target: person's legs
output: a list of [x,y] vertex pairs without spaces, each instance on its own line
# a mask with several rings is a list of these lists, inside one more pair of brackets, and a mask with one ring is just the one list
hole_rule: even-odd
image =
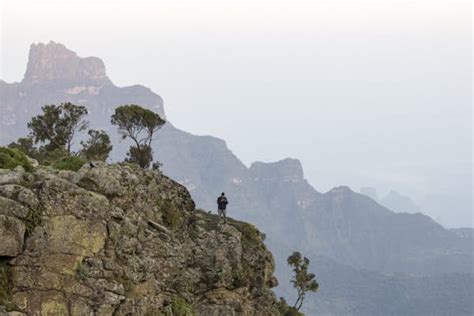
[[218,214],[219,222],[221,220],[222,216],[222,211],[219,207],[218,210]]
[[226,210],[224,210],[226,209],[222,210],[223,217],[224,219],[224,223],[227,224],[226,214]]

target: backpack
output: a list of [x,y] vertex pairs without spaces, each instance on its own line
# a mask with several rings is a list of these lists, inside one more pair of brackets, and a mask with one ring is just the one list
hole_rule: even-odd
[[222,196],[220,196],[217,200],[218,205],[219,209],[225,209],[227,204],[228,204],[227,198]]

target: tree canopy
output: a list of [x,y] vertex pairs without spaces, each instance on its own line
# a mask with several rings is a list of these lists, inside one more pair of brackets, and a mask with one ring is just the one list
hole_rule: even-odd
[[314,274],[308,272],[310,261],[307,257],[303,257],[300,252],[295,251],[293,254],[288,257],[287,261],[289,265],[293,268],[294,275],[291,281],[293,285],[297,291],[297,299],[293,307],[298,311],[300,310],[303,304],[307,292],[316,292],[319,287]]
[[88,112],[84,106],[79,106],[68,102],[58,105],[46,105],[42,107],[42,113],[32,118],[27,126],[30,129],[31,135],[35,143],[45,143],[45,149],[48,151],[59,149],[64,149],[70,154],[73,143],[72,140],[77,132],[85,130],[89,124],[84,118]]
[[110,138],[103,130],[94,130],[92,129],[88,131],[89,138],[85,141],[81,141],[82,148],[81,155],[90,160],[98,160],[105,161],[108,157],[109,154],[113,147],[111,143]]
[[116,108],[114,113],[111,118],[111,124],[116,125],[123,139],[129,138],[134,142],[129,151],[127,161],[137,163],[144,168],[148,168],[153,158],[152,154],[151,145],[154,133],[162,127],[166,123],[158,114],[137,105],[123,105]]

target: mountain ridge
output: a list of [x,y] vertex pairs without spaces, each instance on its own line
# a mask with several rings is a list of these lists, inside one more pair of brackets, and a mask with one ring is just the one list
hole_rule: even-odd
[[[300,161],[287,159],[272,163],[256,162],[247,167],[227,147],[225,141],[211,136],[197,136],[177,129],[169,121],[158,134],[153,147],[165,173],[188,188],[197,204],[207,210],[215,210],[215,197],[224,190],[230,197],[230,214],[240,219],[253,222],[266,233],[268,245],[276,257],[278,279],[288,281],[289,272],[284,259],[295,249],[301,250],[313,260],[321,256],[347,265],[356,271],[367,270],[379,274],[391,274],[397,280],[396,274],[435,276],[446,273],[456,279],[455,273],[471,274],[472,258],[472,238],[462,238],[455,232],[446,230],[428,217],[415,214],[396,214],[368,198],[342,186],[323,193],[317,192],[305,179]],[[112,155],[116,161],[125,156],[128,144],[119,142],[108,120],[115,106],[126,103],[137,103],[164,115],[163,100],[150,90],[133,87],[101,89],[97,95],[87,89],[75,94],[66,93],[70,88],[62,84],[39,91],[33,85],[26,88],[28,93],[20,102],[17,95],[1,101],[0,106],[3,112],[28,110],[23,116],[16,115],[9,128],[2,130],[4,143],[26,134],[26,130],[17,127],[24,125],[34,112],[30,107],[37,111],[42,102],[50,103],[69,101],[87,105],[91,113],[90,117],[93,127],[108,130],[117,145]],[[361,302],[355,297],[338,297],[334,287],[341,285],[326,283],[327,292],[334,296],[326,298],[330,303],[317,310],[322,314],[331,314],[340,300],[345,298],[347,306],[358,306],[368,303],[364,297]],[[424,297],[422,292],[412,299],[423,308],[429,308],[439,297]],[[281,292],[291,298],[289,282],[282,282]],[[458,289],[461,297],[474,293],[472,288]],[[384,307],[398,310],[397,302],[391,302]],[[308,299],[308,308],[315,308],[316,300]],[[360,282],[348,275],[347,283]],[[12,85],[9,89],[17,91],[21,83]],[[340,272],[336,266],[334,271],[324,270],[334,275]],[[374,307],[372,311],[375,315],[383,311]],[[0,87],[0,97],[5,94],[5,88]],[[381,295],[390,296],[386,288]],[[437,314],[434,306],[431,314]]]
[[78,172],[61,170],[40,166],[27,173],[21,166],[11,170],[0,169],[0,315],[245,315],[278,315],[281,305],[271,290],[278,282],[273,275],[274,263],[272,256],[263,243],[262,236],[252,225],[230,219],[228,225],[220,225],[218,217],[195,209],[195,205],[186,189],[157,171],[141,169],[137,166],[125,164],[109,165],[97,162],[93,167],[86,163]]

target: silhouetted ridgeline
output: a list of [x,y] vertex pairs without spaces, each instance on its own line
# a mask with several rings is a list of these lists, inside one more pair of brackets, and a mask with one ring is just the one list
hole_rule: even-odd
[[[291,250],[300,250],[311,258],[321,287],[319,293],[307,299],[306,308],[307,313],[332,314],[375,315],[386,314],[403,315],[436,314],[466,315],[474,313],[473,302],[472,235],[445,229],[430,218],[421,214],[396,214],[369,198],[344,187],[338,187],[324,194],[318,192],[304,179],[303,168],[298,160],[288,159],[273,163],[254,163],[248,168],[227,148],[224,141],[210,136],[196,136],[180,130],[168,122],[158,134],[154,147],[155,155],[163,164],[164,173],[187,187],[199,208],[214,210],[216,195],[224,190],[230,198],[229,211],[230,215],[256,224],[267,236],[266,242],[276,258],[276,273],[280,283],[278,291],[290,297],[292,290],[288,280],[289,273],[285,260]],[[113,138],[114,148],[112,156],[115,160],[123,158],[128,147],[126,141],[119,144],[118,137],[108,121],[117,104],[136,103],[164,115],[162,98],[144,86],[116,87],[106,75],[103,63],[96,59],[82,59],[59,44],[33,45],[25,78],[21,83],[8,84],[0,81],[1,143],[5,144],[26,133],[25,124],[45,104],[69,101],[88,106],[92,128],[106,129]]]

